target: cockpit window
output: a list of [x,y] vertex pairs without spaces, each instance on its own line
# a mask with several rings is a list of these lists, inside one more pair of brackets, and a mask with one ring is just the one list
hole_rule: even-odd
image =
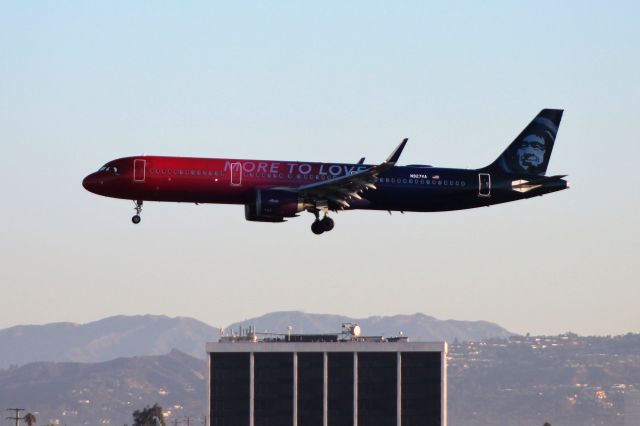
[[117,167],[109,166],[103,166],[97,171],[101,172],[103,171],[107,172],[111,172],[116,173],[118,172],[118,168]]

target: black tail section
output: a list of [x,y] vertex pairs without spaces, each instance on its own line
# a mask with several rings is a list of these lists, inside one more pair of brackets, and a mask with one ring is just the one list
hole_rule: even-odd
[[543,176],[546,172],[562,116],[564,110],[550,109],[543,109],[518,136],[504,152],[489,166],[484,169],[488,171],[525,174]]

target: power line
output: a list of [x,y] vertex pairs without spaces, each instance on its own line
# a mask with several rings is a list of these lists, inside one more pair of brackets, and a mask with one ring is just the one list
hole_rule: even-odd
[[13,411],[15,412],[15,416],[13,417],[6,417],[7,420],[15,420],[15,425],[18,426],[19,426],[19,421],[21,420],[20,413],[21,411],[25,411],[25,409],[19,408],[8,408],[5,410],[9,411]]

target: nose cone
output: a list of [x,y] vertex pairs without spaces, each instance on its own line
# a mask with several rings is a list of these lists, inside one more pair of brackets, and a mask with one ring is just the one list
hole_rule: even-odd
[[95,193],[97,193],[97,188],[100,184],[99,180],[95,173],[93,173],[84,178],[82,182],[82,186],[88,191]]

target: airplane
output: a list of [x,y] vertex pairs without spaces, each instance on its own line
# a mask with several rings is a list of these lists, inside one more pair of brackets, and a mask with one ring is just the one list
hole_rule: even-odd
[[356,209],[409,212],[429,212],[459,210],[492,205],[534,197],[570,188],[565,175],[545,176],[563,112],[558,109],[543,109],[496,160],[488,166],[477,169],[440,168],[421,164],[398,166],[397,162],[408,140],[404,139],[385,161],[377,165],[365,164],[364,157],[354,164],[309,162],[151,156],[136,156],[117,159],[109,162],[83,180],[82,187],[93,193],[109,197],[133,200],[135,212],[131,222],[138,225],[144,201],[235,204],[244,205],[246,221],[283,222],[306,211],[316,216],[310,229],[317,235],[334,229],[334,222],[328,213]]

